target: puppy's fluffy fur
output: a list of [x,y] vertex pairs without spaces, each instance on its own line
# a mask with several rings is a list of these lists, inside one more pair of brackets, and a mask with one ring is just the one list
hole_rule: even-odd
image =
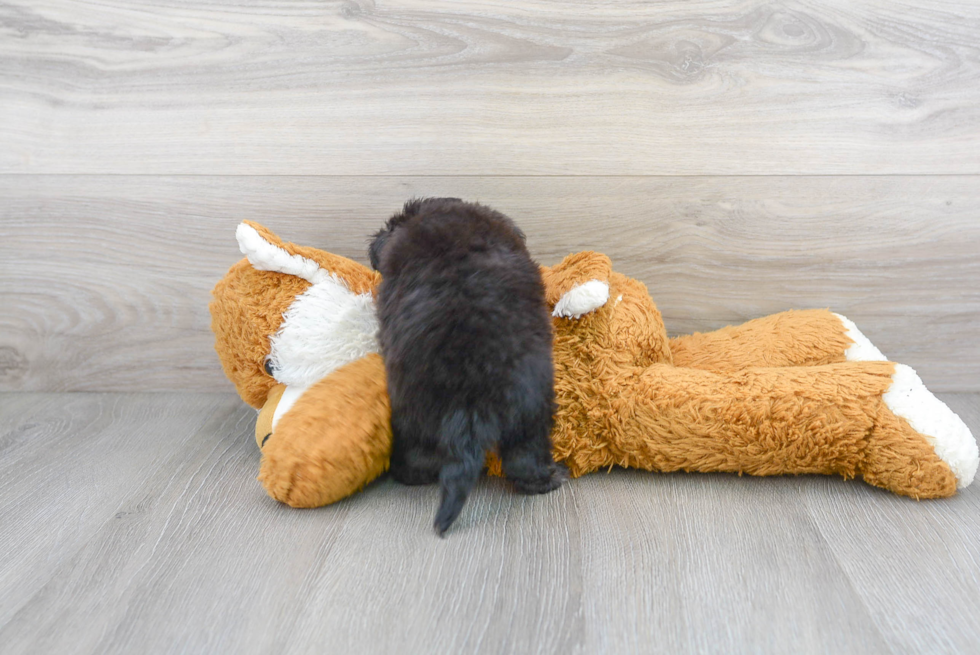
[[561,485],[564,470],[552,460],[550,438],[554,409],[551,319],[546,305],[540,271],[527,252],[523,234],[509,217],[486,207],[450,197],[410,201],[374,237],[370,247],[371,265],[384,276],[378,291],[381,348],[385,361],[394,435],[391,471],[396,480],[406,484],[440,483],[442,498],[434,525],[441,536],[458,516],[483,467],[486,451],[497,450],[506,476],[523,493],[545,493]]

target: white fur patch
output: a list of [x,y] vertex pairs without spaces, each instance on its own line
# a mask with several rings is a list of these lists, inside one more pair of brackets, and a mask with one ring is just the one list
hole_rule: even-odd
[[842,315],[835,313],[847,330],[846,334],[853,342],[844,353],[848,361],[886,361],[886,357],[881,352],[857,327],[854,323]]
[[378,323],[373,299],[370,293],[356,295],[336,276],[326,274],[326,278],[316,283],[295,299],[285,313],[281,328],[270,340],[271,348],[269,356],[276,380],[288,386],[306,387],[342,366],[380,349],[377,341]]
[[956,477],[958,489],[966,487],[973,481],[980,462],[977,443],[966,424],[944,403],[934,396],[925,386],[913,369],[905,365],[896,364],[892,385],[882,398],[886,404],[895,414],[907,420],[913,429],[924,435],[939,457],[947,463]]
[[[313,285],[297,297],[286,311],[279,331],[271,337],[269,358],[276,380],[288,387],[274,415],[274,420],[288,409],[303,390],[336,369],[379,349],[377,339],[378,325],[373,298],[370,293],[357,295],[338,277],[321,268],[315,261],[298,255],[292,255],[282,248],[268,242],[251,226],[241,222],[235,232],[241,250],[255,269],[279,272],[301,277]],[[286,401],[286,394],[296,394],[291,400]]]
[[329,274],[320,268],[316,262],[298,255],[292,255],[280,247],[272,244],[265,240],[255,229],[244,223],[240,223],[236,230],[236,235],[241,251],[248,259],[252,266],[258,270],[272,271],[284,273],[300,277],[314,284],[323,281]]
[[563,295],[556,304],[553,313],[555,317],[577,318],[604,305],[609,300],[609,283],[596,280],[592,280],[574,287]]
[[298,386],[287,386],[284,390],[277,406],[274,412],[271,427],[274,432],[276,425],[281,417],[291,408],[302,394],[306,391],[308,387]]

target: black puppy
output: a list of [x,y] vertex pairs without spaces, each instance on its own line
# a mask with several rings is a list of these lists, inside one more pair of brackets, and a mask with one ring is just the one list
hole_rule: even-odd
[[441,536],[458,516],[483,467],[487,450],[496,450],[502,461],[504,474],[521,493],[546,493],[562,484],[564,468],[552,461],[550,436],[554,410],[552,328],[539,269],[529,256],[523,234],[509,218],[487,207],[451,198],[412,200],[374,236],[369,251],[372,266],[384,276],[378,291],[379,337],[386,368],[394,438],[390,469],[395,479],[406,484],[440,483],[442,498],[434,525]]

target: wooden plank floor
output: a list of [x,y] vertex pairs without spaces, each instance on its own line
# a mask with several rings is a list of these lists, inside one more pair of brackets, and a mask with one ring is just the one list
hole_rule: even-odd
[[[86,394],[0,393],[0,628],[0,650],[5,653],[256,653],[371,652],[602,653],[653,652],[974,653],[980,640],[980,484],[943,501],[915,502],[855,482],[826,477],[753,478],[730,475],[656,474],[621,470],[584,477],[545,497],[513,495],[500,480],[483,480],[450,537],[440,541],[430,528],[437,501],[435,488],[406,488],[384,479],[349,500],[319,510],[293,510],[267,498],[255,478],[259,457],[251,433],[254,413],[231,394]],[[980,394],[943,394],[942,398],[980,433]]]

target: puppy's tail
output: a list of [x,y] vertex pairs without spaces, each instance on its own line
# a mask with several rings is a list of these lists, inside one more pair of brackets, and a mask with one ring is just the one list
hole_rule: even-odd
[[441,440],[453,457],[440,471],[441,502],[433,525],[439,535],[442,537],[459,515],[482,470],[485,460],[486,448],[493,443],[491,427],[474,416],[468,416],[458,411],[442,424]]

